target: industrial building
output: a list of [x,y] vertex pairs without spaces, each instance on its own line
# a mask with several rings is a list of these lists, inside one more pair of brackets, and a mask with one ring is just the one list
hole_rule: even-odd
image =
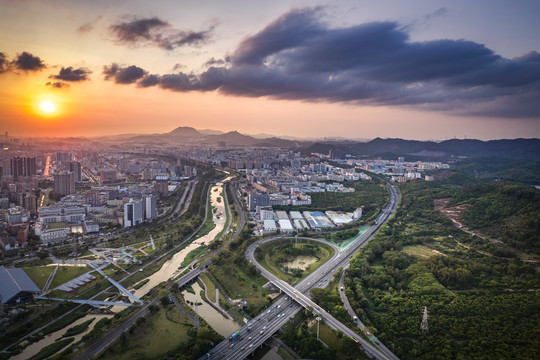
[[289,219],[279,219],[279,224],[281,233],[292,233],[293,231],[293,227]]
[[23,269],[17,268],[5,268],[4,266],[0,266],[0,295],[4,304],[11,305],[15,305],[20,303],[32,301],[34,299],[34,295],[39,295],[41,292],[37,286],[28,276]]
[[273,220],[264,220],[264,233],[270,233],[275,232],[277,231],[276,222]]

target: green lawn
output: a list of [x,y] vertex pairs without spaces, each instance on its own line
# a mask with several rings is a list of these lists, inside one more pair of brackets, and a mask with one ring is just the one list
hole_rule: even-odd
[[55,268],[55,266],[39,266],[41,267],[23,268],[26,273],[31,279],[38,287],[38,288],[43,289],[50,275]]
[[292,247],[294,244],[294,239],[285,239],[281,240],[278,240],[267,243],[259,247],[263,255],[263,259],[260,264],[280,278],[292,284],[295,284],[310,274],[327,261],[333,256],[334,250],[329,246],[318,242],[302,240],[299,240],[299,246],[303,243],[309,243],[317,246],[318,248],[316,255],[319,259],[318,261],[312,264],[302,273],[302,277],[296,277],[282,270],[280,266],[276,263],[276,259],[283,255],[278,251],[271,254],[272,250],[278,246],[282,246],[290,242]]
[[48,225],[49,229],[59,229],[67,227],[65,222],[59,222],[57,223],[51,223]]
[[[259,274],[247,274],[244,268],[236,266],[232,263],[225,263],[218,266],[211,266],[209,269],[211,274],[218,282],[217,286],[226,292],[232,299],[241,298],[248,301],[248,309],[256,312],[264,306],[267,302],[267,296],[272,292],[262,287],[268,281]],[[220,296],[224,293],[220,291]]]
[[179,344],[188,339],[187,330],[192,327],[183,324],[187,322],[184,314],[180,315],[179,311],[174,305],[170,305],[165,309],[161,308],[158,313],[138,326],[132,331],[127,331],[124,343],[121,339],[113,345],[100,359],[128,360],[149,358],[156,359],[178,346]]
[[203,273],[201,273],[199,277],[206,285],[208,290],[207,291],[208,300],[214,302],[216,301],[215,290],[216,289],[215,285],[210,279],[207,274]]
[[61,285],[77,277],[92,270],[88,267],[70,266],[59,266],[59,267],[51,284],[51,289]]
[[358,234],[355,236],[349,239],[343,241],[339,241],[337,242],[333,240],[322,239],[336,246],[341,250],[339,251],[343,251],[346,249],[355,241],[363,235],[370,227],[368,226],[362,226],[358,228]]
[[432,256],[442,255],[439,251],[435,250],[423,245],[410,245],[408,246],[404,246],[402,250],[406,253],[410,255],[422,258],[428,258]]

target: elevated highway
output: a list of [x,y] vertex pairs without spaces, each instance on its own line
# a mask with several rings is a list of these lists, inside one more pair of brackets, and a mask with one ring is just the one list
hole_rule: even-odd
[[368,355],[377,359],[386,359],[399,360],[394,354],[380,343],[380,349],[366,342],[356,333],[340,322],[310,299],[309,294],[310,289],[316,287],[326,287],[334,273],[341,267],[347,265],[351,257],[375,235],[380,228],[391,216],[396,210],[399,200],[399,195],[396,188],[387,182],[390,192],[390,198],[388,204],[377,217],[373,226],[342,253],[337,251],[330,260],[307,277],[294,287],[277,277],[267,270],[256,261],[254,254],[257,247],[265,243],[284,237],[279,236],[258,241],[249,246],[246,252],[246,257],[260,270],[262,274],[287,295],[276,301],[273,307],[264,311],[240,329],[240,337],[230,342],[226,339],[220,343],[205,356],[199,359],[242,359],[250,355],[256,347],[261,345],[279,329],[288,322],[291,317],[302,308],[312,308],[313,312],[319,314],[329,326],[342,332],[357,342],[361,343],[364,350]]

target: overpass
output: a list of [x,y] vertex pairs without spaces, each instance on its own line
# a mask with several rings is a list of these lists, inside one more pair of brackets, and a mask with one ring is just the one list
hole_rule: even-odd
[[316,286],[321,287],[328,285],[332,275],[339,268],[348,264],[349,259],[369,241],[396,210],[398,204],[399,196],[395,187],[387,183],[390,190],[390,198],[388,204],[378,216],[373,226],[342,253],[336,252],[330,260],[303,280],[295,287],[276,277],[257,262],[254,256],[255,249],[264,243],[280,238],[276,237],[260,240],[249,246],[246,251],[246,255],[250,262],[256,265],[263,275],[287,295],[278,299],[273,307],[264,311],[240,329],[240,336],[232,342],[224,341],[220,343],[205,356],[199,359],[242,359],[250,355],[256,347],[261,345],[278,330],[289,321],[292,316],[303,307],[312,309],[323,318],[329,326],[342,332],[357,342],[361,343],[364,350],[368,355],[377,359],[398,359],[387,347],[381,346],[382,351],[372,345],[361,340],[360,336],[344,325],[315,303],[308,297],[310,289]]

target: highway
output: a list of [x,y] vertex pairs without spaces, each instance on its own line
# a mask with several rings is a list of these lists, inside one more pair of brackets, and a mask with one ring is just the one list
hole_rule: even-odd
[[275,240],[284,236],[278,236],[257,241],[248,247],[246,254],[249,261],[256,265],[263,275],[287,295],[277,300],[273,307],[264,311],[239,330],[240,336],[232,341],[224,340],[205,356],[199,359],[242,359],[250,355],[256,347],[261,345],[280,328],[300,309],[310,307],[314,312],[319,314],[329,326],[342,332],[356,341],[361,343],[367,354],[378,359],[399,359],[385,347],[382,347],[383,351],[362,340],[360,336],[333,317],[309,298],[309,290],[314,287],[326,287],[338,268],[346,266],[353,255],[370,240],[395,211],[400,197],[395,187],[387,183],[390,190],[390,198],[388,204],[377,217],[373,226],[342,253],[336,252],[330,260],[299,283],[295,287],[276,277],[257,262],[254,255],[255,249],[264,243]]

